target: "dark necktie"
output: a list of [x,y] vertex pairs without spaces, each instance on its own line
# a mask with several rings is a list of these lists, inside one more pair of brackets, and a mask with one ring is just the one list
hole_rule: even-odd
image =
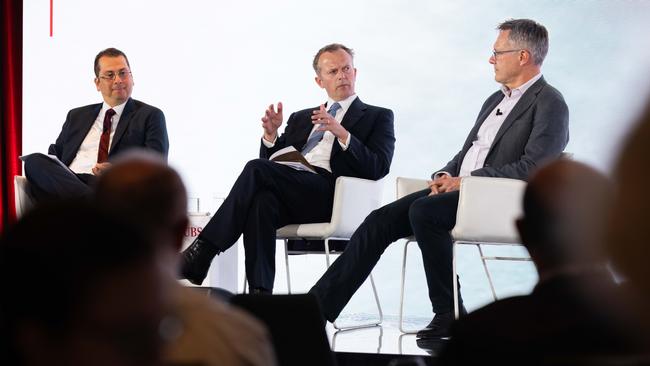
[[[315,131],[308,139],[301,152],[303,156],[309,152],[321,141],[325,131]],[[332,104],[332,105],[328,111],[328,114],[335,118],[336,113],[342,106],[337,102]]]
[[111,118],[117,113],[112,109],[106,111],[103,123],[103,128],[102,133],[100,138],[100,142],[98,152],[97,163],[105,163],[108,159],[108,153],[110,140],[110,136],[112,124]]

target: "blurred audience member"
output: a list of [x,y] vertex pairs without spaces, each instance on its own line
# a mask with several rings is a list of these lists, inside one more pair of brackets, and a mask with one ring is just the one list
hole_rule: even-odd
[[275,358],[269,335],[262,324],[240,310],[197,291],[178,284],[175,280],[178,269],[178,259],[187,223],[187,193],[179,175],[156,155],[142,151],[135,153],[128,153],[98,179],[96,190],[96,198],[100,205],[112,212],[118,213],[138,225],[156,244],[162,266],[167,269],[170,282],[174,283],[176,318],[181,321],[169,330],[176,335],[165,351],[165,361],[172,364],[213,365],[275,365]]
[[605,265],[606,260],[602,249],[606,216],[614,192],[611,182],[601,174],[583,164],[567,160],[559,160],[539,170],[532,178],[526,189],[523,202],[524,216],[516,222],[522,240],[538,270],[539,282],[530,295],[503,299],[482,308],[457,321],[452,328],[452,337],[440,356],[445,364],[468,364],[497,362],[501,364],[562,364],[567,362],[580,364],[607,355],[619,355],[630,350],[629,340],[622,336],[622,330],[610,315],[618,296],[618,289]]
[[3,334],[1,365],[158,365],[161,361],[163,342],[159,330],[167,317],[170,302],[167,282],[156,261],[153,247],[131,226],[84,203],[77,201],[37,207],[6,232],[0,244],[0,286],[2,290],[0,328]]
[[650,156],[650,103],[636,126],[631,132],[624,146],[614,172],[618,186],[618,198],[611,212],[610,225],[607,248],[612,258],[614,270],[624,278],[623,287],[625,291],[626,309],[619,312],[628,316],[627,321],[631,324],[630,329],[636,332],[635,336],[648,355],[646,361],[650,363],[650,207],[650,173],[647,169]]

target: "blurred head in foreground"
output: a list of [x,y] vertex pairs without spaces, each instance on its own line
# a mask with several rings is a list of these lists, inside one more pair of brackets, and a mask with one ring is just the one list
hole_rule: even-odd
[[154,243],[158,252],[165,261],[165,267],[172,271],[175,277],[178,256],[188,222],[187,211],[187,194],[183,183],[177,172],[171,168],[158,155],[142,150],[138,150],[124,155],[108,170],[98,180],[96,188],[96,199],[99,205],[105,209],[136,224]]
[[648,312],[650,305],[650,174],[648,169],[650,156],[650,102],[636,125],[631,132],[623,146],[620,156],[614,170],[614,176],[618,186],[617,199],[610,215],[607,248],[612,260],[614,269],[625,279],[624,286],[628,292],[628,312],[637,318],[633,320],[644,330],[646,340],[650,345],[650,316]]
[[154,365],[159,364],[162,344],[159,328],[168,311],[168,292],[165,278],[155,260],[153,246],[131,226],[113,215],[105,213],[87,203],[69,201],[38,207],[25,216],[13,227],[6,231],[0,246],[0,269],[3,292],[1,325],[10,340],[2,345],[3,364],[38,365]]
[[603,239],[606,216],[614,191],[610,182],[604,175],[581,163],[564,159],[560,159],[540,169],[531,179],[525,191],[523,205],[524,215],[517,223],[522,240],[536,265],[541,278],[556,271],[588,269],[593,266],[600,267],[604,266]]

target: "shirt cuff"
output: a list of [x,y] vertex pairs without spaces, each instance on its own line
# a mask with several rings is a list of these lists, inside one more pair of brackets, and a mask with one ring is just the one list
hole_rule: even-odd
[[351,133],[348,132],[348,135],[346,140],[344,144],[340,139],[337,138],[337,140],[341,147],[343,151],[346,151],[348,149],[351,137]]
[[449,173],[445,171],[438,171],[433,174],[433,178],[436,179],[441,177],[445,175],[452,177],[450,176],[453,176]]
[[271,142],[267,141],[264,137],[261,138],[262,142],[267,148],[271,148],[274,147],[275,143],[277,140],[277,134],[276,137],[273,142]]

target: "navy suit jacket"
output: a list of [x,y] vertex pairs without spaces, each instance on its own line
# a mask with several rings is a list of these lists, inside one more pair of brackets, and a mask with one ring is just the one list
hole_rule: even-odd
[[[569,141],[569,111],[561,93],[545,81],[543,76],[527,90],[510,113],[498,131],[488,153],[483,167],[471,172],[472,176],[502,177],[526,180],[534,168],[546,161],[559,157]],[[483,105],[474,126],[470,132],[460,152],[448,162],[446,166],[438,171],[446,171],[453,176],[458,176],[464,157],[476,139],[479,129],[488,116],[501,101],[504,97],[503,91],[497,91],[488,98]]]
[[[374,180],[378,180],[388,174],[394,151],[395,142],[393,120],[393,112],[388,109],[365,104],[356,98],[346,113],[341,123],[351,135],[347,150],[343,151],[339,143],[335,140],[332,150],[330,160],[331,169],[334,176],[348,176]],[[314,110],[318,110],[318,106],[292,113],[288,120],[284,133],[277,139],[275,145],[271,148],[267,148],[262,142],[260,150],[260,158],[267,158],[275,152],[290,145],[300,151],[305,144],[313,128],[311,117]]]
[[[164,114],[160,109],[139,101],[129,98],[124,109],[111,142],[111,146],[109,150],[109,160],[120,153],[132,148],[146,148],[158,152],[167,160],[169,145]],[[72,109],[67,116],[61,132],[55,142],[48,148],[48,153],[55,155],[66,165],[70,165],[76,156],[79,148],[96,119],[102,107],[102,103]]]

